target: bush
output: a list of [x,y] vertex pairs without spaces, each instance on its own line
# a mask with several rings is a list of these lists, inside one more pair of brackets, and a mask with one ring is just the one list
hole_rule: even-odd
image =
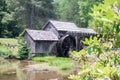
[[28,59],[28,55],[30,52],[28,48],[27,49],[27,45],[24,40],[24,39],[21,38],[19,41],[18,53],[18,57],[21,59]]
[[25,31],[22,33],[21,33],[18,39],[18,45],[19,43],[18,50],[18,58],[21,59],[29,59],[31,57],[30,53],[31,55],[30,50],[27,46],[27,43],[25,41],[23,36],[24,36]]
[[[89,46],[84,47],[84,49],[78,52],[74,52],[72,53],[74,57],[75,56],[78,57],[79,63],[82,63],[82,64],[84,66],[80,67],[80,70],[78,74],[76,75],[70,75],[69,79],[74,80],[120,80],[120,57],[119,50],[115,50],[111,47],[110,47],[112,44],[108,42],[102,42],[101,39],[97,39],[95,36],[92,40],[92,38],[88,39],[85,39],[84,44],[86,44]],[[84,62],[84,65],[83,63]]]

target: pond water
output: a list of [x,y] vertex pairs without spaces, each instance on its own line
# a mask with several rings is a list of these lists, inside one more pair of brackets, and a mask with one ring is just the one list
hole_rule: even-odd
[[36,64],[32,61],[28,60],[18,61],[20,60],[5,60],[1,62],[0,63],[0,80],[68,80],[68,75],[70,75],[71,71],[72,70],[66,71],[61,71],[61,72],[55,67],[45,66],[47,65],[41,64]]

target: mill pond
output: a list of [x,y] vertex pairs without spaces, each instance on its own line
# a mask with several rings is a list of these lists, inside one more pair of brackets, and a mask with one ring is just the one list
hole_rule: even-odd
[[[51,61],[52,63],[49,62],[48,64],[46,60],[45,62],[43,58],[41,58],[38,62],[37,58],[33,60],[16,60],[2,59],[1,57],[0,64],[0,80],[68,80],[68,76],[71,74],[73,74],[75,70],[72,68],[74,67],[71,61],[69,62],[68,60],[71,60],[66,58],[65,59],[63,58],[59,58],[64,60],[67,61],[68,61],[69,65],[70,66],[63,65],[65,66],[61,65],[60,64],[58,59],[57,61],[58,63]],[[46,57],[50,59],[49,60],[54,58],[48,57]],[[65,64],[66,63],[68,65],[66,62],[61,62]],[[71,65],[70,63],[71,62]]]

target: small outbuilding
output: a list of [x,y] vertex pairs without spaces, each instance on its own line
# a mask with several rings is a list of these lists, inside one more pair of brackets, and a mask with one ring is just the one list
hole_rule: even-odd
[[56,45],[57,41],[58,43],[58,38],[57,37],[54,33],[50,31],[36,30],[26,30],[25,32],[25,36],[24,36],[26,43],[27,41],[27,46],[28,46],[32,53],[38,54],[47,53],[53,53],[57,52]]

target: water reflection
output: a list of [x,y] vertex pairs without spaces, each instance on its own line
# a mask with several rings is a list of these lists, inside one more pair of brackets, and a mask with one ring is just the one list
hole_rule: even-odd
[[43,65],[38,64],[34,64],[34,63],[33,61],[29,61],[25,60],[26,61],[12,60],[1,60],[0,63],[0,80],[67,80],[67,77],[65,77],[69,74],[65,75],[62,75],[62,73],[59,73],[57,69],[58,68],[48,66],[41,64]]

